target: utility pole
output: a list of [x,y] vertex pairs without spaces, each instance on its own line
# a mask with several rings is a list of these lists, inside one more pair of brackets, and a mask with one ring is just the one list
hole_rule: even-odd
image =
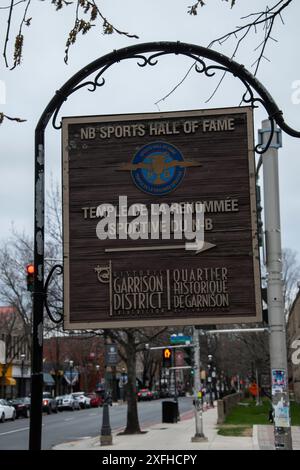
[[199,332],[201,331],[193,327],[194,365],[194,401],[195,423],[196,431],[194,436],[191,439],[192,442],[196,442],[207,441],[203,431],[203,397],[199,398],[199,393],[201,389],[200,372],[200,349]]
[[[270,333],[270,351],[272,394],[272,402],[274,414],[274,433],[275,449],[282,450],[292,450],[292,443],[290,417],[290,408],[288,388],[288,378],[286,328],[284,313],[282,275],[282,262],[279,193],[278,158],[278,149],[282,147],[281,136],[281,130],[275,125],[274,133],[270,147],[262,156],[263,166],[264,194],[264,204],[266,251],[267,289],[268,310]],[[271,124],[269,120],[264,120],[259,135],[261,148],[265,147],[270,137],[271,131]]]

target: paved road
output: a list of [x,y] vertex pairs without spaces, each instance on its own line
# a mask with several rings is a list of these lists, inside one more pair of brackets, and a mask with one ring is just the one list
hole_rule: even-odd
[[[42,449],[50,449],[57,444],[86,437],[93,437],[100,434],[102,419],[102,408],[89,409],[71,412],[72,411],[65,411],[57,414],[47,415],[43,415],[43,428]],[[29,419],[20,418],[13,422],[7,421],[4,423],[0,424],[0,450],[20,450],[28,448],[29,432]],[[162,400],[156,400],[148,402],[138,402],[139,418],[141,428],[157,423],[161,423],[162,413]],[[127,404],[109,407],[110,413],[110,421],[112,430],[123,429],[126,423]],[[187,397],[179,398],[179,406],[180,414],[192,409],[192,398]]]

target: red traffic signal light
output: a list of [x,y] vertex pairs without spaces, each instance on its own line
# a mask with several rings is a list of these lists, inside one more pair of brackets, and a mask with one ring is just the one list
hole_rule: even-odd
[[166,367],[171,367],[172,365],[173,358],[172,349],[168,348],[164,348],[166,349],[163,349],[163,367],[168,368]]
[[33,293],[34,283],[35,268],[34,264],[29,264],[26,266],[27,278],[27,290]]

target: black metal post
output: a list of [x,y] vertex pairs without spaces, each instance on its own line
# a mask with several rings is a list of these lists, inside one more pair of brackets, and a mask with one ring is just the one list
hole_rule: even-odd
[[44,197],[44,131],[46,123],[39,129],[37,128],[35,135],[35,196],[34,219],[34,263],[35,271],[33,296],[33,318],[32,341],[32,358],[31,381],[31,406],[30,421],[29,444],[29,450],[41,450],[42,430],[42,408],[43,386],[43,318],[44,296],[44,208],[45,204]]
[[69,362],[70,372],[70,392],[72,395],[73,391],[73,371],[74,363],[71,359]]
[[126,373],[124,368],[122,368],[121,378],[122,388],[121,386],[120,391],[121,397],[120,397],[122,401],[125,401],[125,393],[126,377]]
[[103,404],[102,423],[100,439],[100,445],[103,446],[108,445],[112,445],[112,437],[110,424],[109,411],[109,406],[111,402],[111,398],[109,392],[108,385],[107,368],[106,361],[107,339],[107,333],[108,332],[104,331],[104,338],[105,360],[105,399]]
[[96,365],[96,381],[95,390],[97,391],[100,387],[100,365]]
[[20,389],[21,387],[20,393],[21,391],[21,397],[23,397],[25,395],[24,390],[24,359],[22,356],[21,367],[21,385]]
[[215,399],[216,401],[219,397],[218,398],[217,383],[217,371],[216,366],[213,366],[212,377],[212,383],[213,391]]
[[212,374],[213,370],[212,369],[212,355],[208,355],[208,362],[209,360],[208,369],[208,379],[209,397],[210,406],[212,406],[213,408],[214,404],[212,394],[213,390],[212,383],[213,379]]

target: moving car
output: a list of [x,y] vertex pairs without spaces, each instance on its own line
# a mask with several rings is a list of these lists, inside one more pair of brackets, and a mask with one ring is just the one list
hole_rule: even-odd
[[138,401],[145,400],[151,400],[155,397],[153,397],[153,392],[152,392],[147,388],[143,388],[145,389],[139,389],[141,390],[137,393],[137,397]]
[[50,393],[48,392],[43,392],[42,410],[46,412],[48,413],[46,414],[51,414],[52,412],[57,413],[58,410],[57,405],[56,399],[52,397]]
[[16,411],[14,407],[9,405],[7,401],[4,399],[0,399],[0,422],[2,423],[6,420],[11,419],[12,421],[15,420],[16,416]]
[[60,410],[65,409],[69,409],[73,411],[76,409],[78,410],[80,409],[80,405],[78,400],[74,398],[71,394],[67,395],[66,395],[59,397],[56,398],[57,403],[59,411]]
[[22,417],[27,418],[29,418],[30,414],[30,398],[28,397],[25,397],[21,398],[16,398],[8,401],[9,405],[13,406],[16,412],[16,418]]

